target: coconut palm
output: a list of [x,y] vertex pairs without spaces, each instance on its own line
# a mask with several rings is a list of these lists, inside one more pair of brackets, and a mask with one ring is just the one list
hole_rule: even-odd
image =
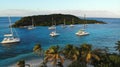
[[116,51],[118,51],[120,55],[120,42],[119,40],[116,44],[115,49],[116,47]]
[[100,57],[93,52],[92,51],[88,52],[88,53],[86,57],[86,62],[88,63],[92,63],[94,62],[91,62],[95,60],[100,61]]
[[80,53],[80,61],[84,63],[85,65],[86,59],[87,54],[91,51],[92,47],[91,49],[92,46],[89,44],[83,43],[85,44],[80,45],[80,49],[79,47]]
[[40,44],[36,44],[33,49],[33,52],[36,54],[41,56],[42,54],[43,56],[43,51]]
[[47,62],[52,61],[50,62],[54,65],[52,66],[56,66],[57,62],[61,62],[63,65],[64,60],[62,56],[60,54],[61,52],[59,46],[51,46],[47,51],[46,49],[45,56],[45,61]]
[[87,53],[86,52],[88,53],[90,50],[91,52],[92,46],[91,44],[87,44],[85,43],[81,45],[80,48],[83,53]]
[[36,44],[33,49],[33,52],[38,55],[42,57],[43,57],[43,61],[40,65],[40,67],[47,67],[46,62],[44,60],[44,50],[42,49],[40,44]]
[[83,44],[80,46],[81,56],[80,61],[84,63],[83,64],[89,63],[90,64],[94,64],[99,61],[100,61],[100,58],[95,50],[92,50],[92,45],[90,44]]
[[25,61],[23,60],[21,60],[17,62],[17,67],[25,67]]
[[76,47],[70,44],[68,44],[68,46],[67,44],[63,50],[63,53],[65,57],[65,58],[75,61],[77,60],[80,53],[79,54],[79,49]]

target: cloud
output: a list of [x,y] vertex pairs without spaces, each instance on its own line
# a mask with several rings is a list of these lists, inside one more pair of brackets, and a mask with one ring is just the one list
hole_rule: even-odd
[[15,9],[9,9],[7,10],[0,10],[0,16],[25,16],[38,15],[52,14],[57,13],[68,14],[72,14],[77,16],[81,16],[82,17],[85,13],[87,16],[88,17],[105,17],[116,18],[120,18],[120,16],[119,12],[112,12],[108,11],[94,10],[29,10]]

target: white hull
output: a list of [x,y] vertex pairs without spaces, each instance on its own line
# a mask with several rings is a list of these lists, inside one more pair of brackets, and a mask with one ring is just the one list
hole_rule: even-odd
[[58,36],[59,34],[55,32],[53,32],[49,34],[51,35],[49,36],[55,37],[53,36]]
[[86,32],[82,33],[78,33],[80,32],[76,33],[76,35],[81,36],[89,35],[90,34]]
[[28,29],[31,30],[35,28],[34,26],[28,26]]
[[[4,38],[1,43],[3,44],[14,43],[20,42],[20,38],[14,36],[13,34],[13,30],[12,29],[10,17],[7,19],[9,19],[10,27],[10,34],[6,34],[5,33]],[[16,34],[17,36],[17,33]]]
[[74,27],[76,25],[71,24],[70,27]]
[[65,25],[60,26],[63,28],[64,28],[68,27]]
[[52,30],[56,28],[55,26],[52,26],[48,28],[48,29]]
[[11,37],[13,38],[4,38],[2,42],[1,41],[2,44],[15,43],[20,42],[20,38],[15,38]]

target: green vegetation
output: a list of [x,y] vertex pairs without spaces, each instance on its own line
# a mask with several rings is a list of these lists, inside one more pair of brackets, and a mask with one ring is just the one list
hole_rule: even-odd
[[[49,61],[52,62],[53,66],[56,67],[58,65],[59,67],[63,67],[63,64],[65,60],[69,60],[71,61],[71,65],[70,63],[69,67],[85,67],[89,66],[100,67],[118,67],[120,66],[119,62],[120,64],[120,55],[116,54],[117,53],[111,54],[109,53],[107,48],[103,49],[98,48],[96,49],[92,49],[92,45],[90,44],[89,44],[83,43],[85,44],[81,44],[80,47],[76,46],[72,45],[74,44],[69,44],[64,47],[65,48],[60,49],[60,47],[58,45],[54,46],[52,46],[46,50],[43,54],[45,55],[43,62],[45,62],[45,66]],[[35,46],[33,50],[37,48],[39,46]],[[119,44],[119,40],[117,44],[116,42],[117,46]],[[39,47],[39,51],[41,48],[42,47]]]
[[59,46],[52,46],[47,50],[45,52],[45,61],[48,62],[50,61],[53,65],[55,67],[57,65],[58,61],[59,60],[62,64],[64,61],[64,60],[62,56],[61,57],[61,52]]
[[120,55],[120,42],[119,40],[116,44],[115,49],[116,47],[116,49],[119,53]]
[[[93,49],[91,44],[84,43],[84,44],[79,45],[81,46],[74,46],[73,44],[69,44],[64,47],[65,48],[60,48],[58,45],[49,47],[47,50],[43,50],[40,44],[36,44],[33,49],[33,52],[39,56],[43,56],[43,61],[40,65],[39,67],[47,67],[47,63],[49,62],[52,63],[53,67],[63,67],[63,64],[65,60],[68,60],[72,63],[67,67],[87,67],[91,66],[96,67],[119,67],[120,65],[120,55],[116,53],[111,54],[111,53],[108,52],[108,48],[107,47],[103,49],[97,48],[98,49]],[[26,65],[25,62],[26,61],[19,61],[17,64],[18,67],[22,67]],[[120,50],[118,49],[120,44],[120,42],[119,40],[116,44],[118,46],[114,47],[117,49],[118,52]],[[30,66],[29,64],[28,66]]]
[[[64,18],[67,25],[74,23],[75,24],[82,24],[86,22],[88,23],[86,24],[103,24],[105,23],[101,21],[91,20],[84,20],[72,15],[58,14],[53,14],[49,15],[40,15],[32,16],[24,17],[19,20],[15,22],[16,23],[11,26],[16,27],[22,27],[32,25],[32,18],[34,21],[34,25],[37,26],[51,26],[53,21],[54,24],[56,23],[56,25],[58,25],[63,24],[64,20]],[[72,19],[74,19],[74,22],[72,22]],[[53,20],[52,19],[53,17]]]

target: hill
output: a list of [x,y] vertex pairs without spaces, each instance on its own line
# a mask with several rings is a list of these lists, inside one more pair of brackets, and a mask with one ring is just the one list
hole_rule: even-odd
[[[22,27],[32,25],[32,20],[33,18],[34,25],[37,26],[51,26],[53,21],[54,24],[56,23],[56,25],[64,24],[63,23],[65,18],[65,21],[66,25],[73,24],[71,23],[78,24],[83,24],[87,22],[87,24],[102,24],[106,23],[101,21],[91,20],[81,19],[73,15],[59,14],[51,14],[49,15],[37,15],[31,16],[23,17],[19,20],[15,22],[12,26],[15,27]],[[74,19],[74,22],[72,22],[72,19]],[[52,19],[53,17],[53,20]]]

